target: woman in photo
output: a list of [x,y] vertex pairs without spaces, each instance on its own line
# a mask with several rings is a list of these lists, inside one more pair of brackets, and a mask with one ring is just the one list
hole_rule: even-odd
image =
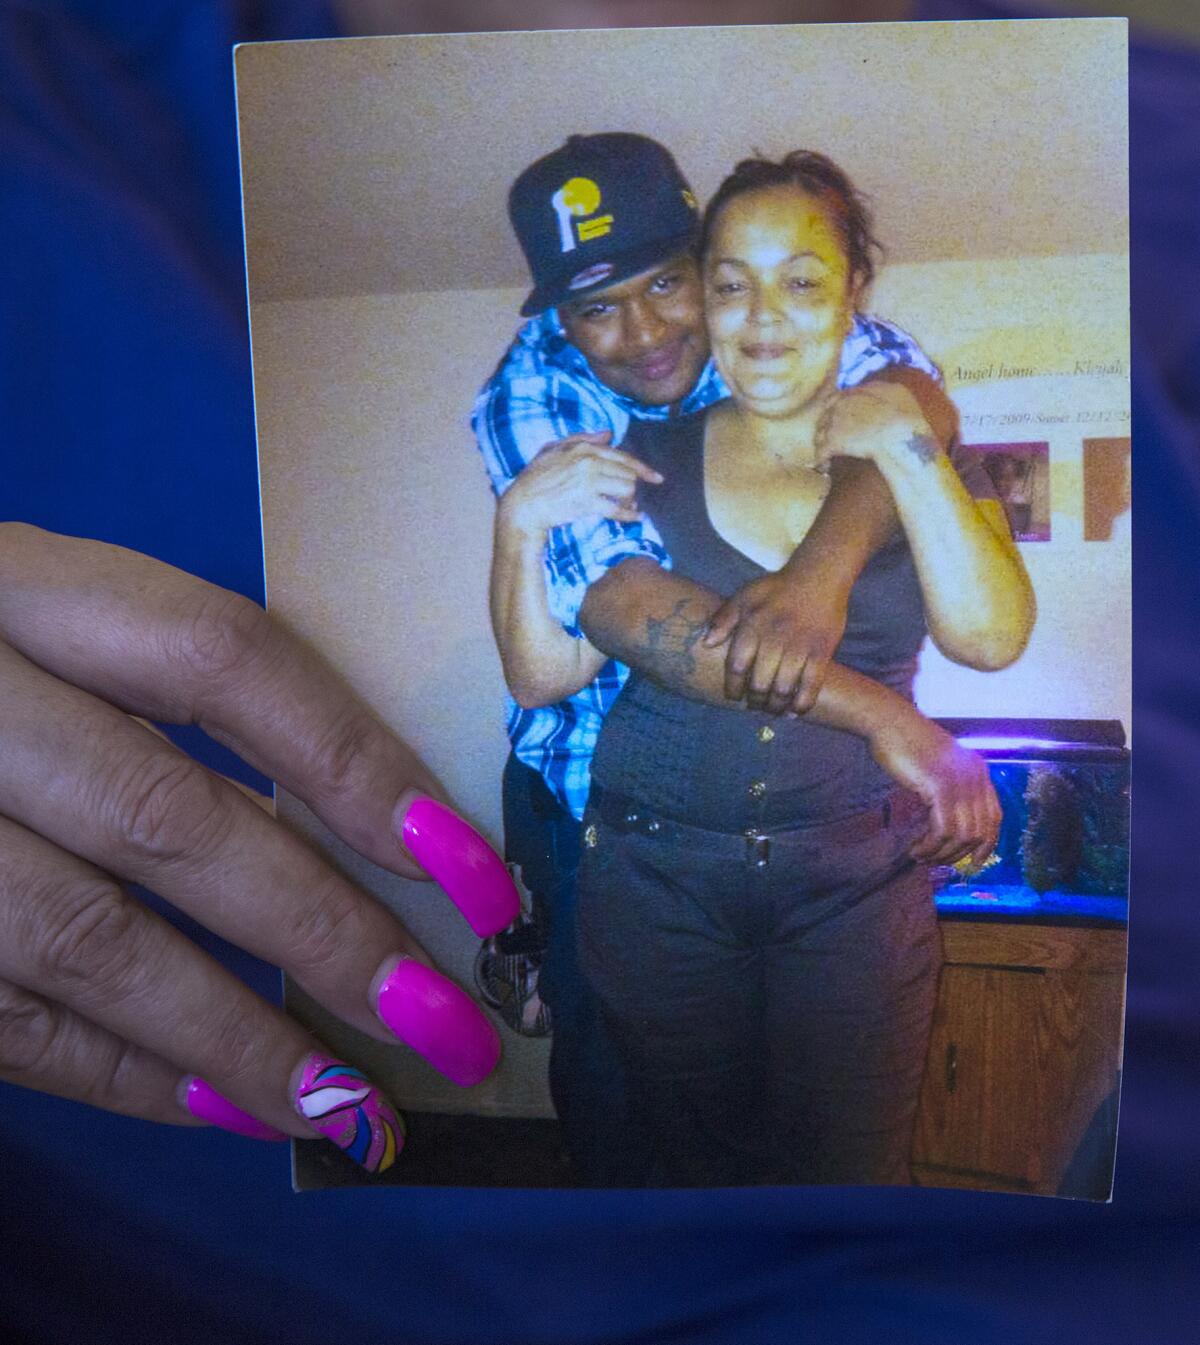
[[779,668],[754,667],[745,705],[725,699],[725,648],[704,643],[708,623],[726,595],[783,565],[812,524],[828,486],[817,455],[818,427],[835,389],[841,343],[873,280],[875,247],[868,212],[848,178],[826,157],[801,150],[779,162],[745,160],[716,191],[701,236],[706,315],[714,356],[733,397],[694,417],[634,425],[622,447],[663,478],[639,482],[639,498],[674,560],[670,573],[645,557],[623,561],[589,591],[580,620],[592,646],[634,669],[600,731],[578,888],[579,964],[622,1057],[625,1090],[610,1136],[624,1185],[908,1182],[908,1155],[941,958],[928,864],[985,858],[995,841],[1000,812],[983,763],[920,714],[911,699],[918,652],[927,632],[950,657],[979,668],[1002,667],[1020,655],[1033,621],[1032,592],[990,481],[977,465],[948,458],[914,403],[911,433],[897,435],[894,416],[880,416],[879,436],[858,435],[892,491],[901,529],[867,564],[849,595],[846,633],[814,707],[800,718],[767,696]]

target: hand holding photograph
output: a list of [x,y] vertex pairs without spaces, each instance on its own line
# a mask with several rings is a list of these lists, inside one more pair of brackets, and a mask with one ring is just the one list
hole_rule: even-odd
[[374,1180],[314,1143],[296,1145],[297,1187],[359,1182],[588,1186],[927,1185],[1109,1198],[1116,1138],[1127,908],[1129,675],[1128,292],[1123,20],[1042,21],[476,34],[241,46],[236,63],[269,602],[275,614],[337,660],[379,714],[415,745],[505,855],[526,902],[514,926],[482,940],[420,885],[371,869],[285,794],[279,813],[405,919],[435,964],[489,1007],[502,1031],[504,1058],[486,1081],[458,1088],[412,1053],[365,1039],[289,985],[288,1009],[405,1104],[410,1137],[402,1158]]

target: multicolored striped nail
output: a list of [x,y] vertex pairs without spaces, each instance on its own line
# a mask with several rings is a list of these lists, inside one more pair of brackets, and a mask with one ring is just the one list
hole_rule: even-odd
[[404,1127],[399,1115],[382,1093],[361,1071],[327,1055],[315,1053],[304,1062],[294,1097],[295,1109],[321,1134],[329,1139],[369,1172],[381,1173],[392,1165],[404,1142]]

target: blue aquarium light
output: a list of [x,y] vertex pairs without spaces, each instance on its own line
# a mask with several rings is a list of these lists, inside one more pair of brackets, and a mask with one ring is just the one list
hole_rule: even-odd
[[1067,743],[1057,739],[1053,739],[999,735],[985,735],[969,734],[956,739],[962,746],[981,751],[995,750],[1000,751],[1046,751],[1086,744]]

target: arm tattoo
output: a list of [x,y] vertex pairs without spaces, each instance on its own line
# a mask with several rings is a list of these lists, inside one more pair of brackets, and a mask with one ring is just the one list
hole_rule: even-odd
[[707,617],[696,618],[685,613],[691,602],[690,598],[680,598],[668,615],[662,618],[646,617],[645,622],[645,650],[654,669],[654,680],[670,688],[679,688],[680,683],[687,683],[696,671],[696,661],[692,651],[705,632],[708,622]]
[[931,462],[937,455],[941,447],[939,441],[931,435],[917,433],[911,435],[906,442],[906,447],[924,463]]

